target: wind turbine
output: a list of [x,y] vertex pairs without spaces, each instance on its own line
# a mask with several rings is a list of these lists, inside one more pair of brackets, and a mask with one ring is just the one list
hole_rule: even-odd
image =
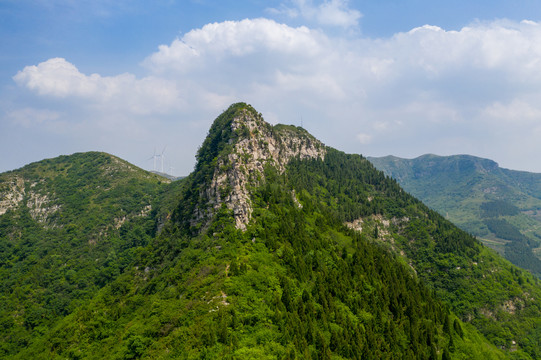
[[153,160],[153,171],[156,171],[156,158],[161,156],[157,154],[156,153],[156,148],[154,148],[154,152],[153,156],[151,156],[148,160],[154,159]]
[[164,154],[166,147],[165,145],[160,155],[158,155],[161,159],[161,172],[164,173],[164,160],[165,156]]

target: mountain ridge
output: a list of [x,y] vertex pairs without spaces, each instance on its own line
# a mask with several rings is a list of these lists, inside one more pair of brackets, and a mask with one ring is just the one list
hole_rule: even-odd
[[[286,125],[270,126],[248,104],[234,104],[217,118],[198,153],[195,171],[183,180],[167,184],[157,179],[124,178],[130,187],[112,194],[100,184],[106,179],[93,172],[73,172],[81,179],[69,182],[74,200],[83,199],[89,183],[99,186],[92,195],[107,202],[87,202],[108,218],[100,218],[110,231],[96,243],[89,243],[87,233],[99,228],[99,222],[86,223],[95,213],[83,205],[72,230],[79,236],[64,238],[64,233],[46,233],[59,247],[42,249],[38,237],[21,236],[21,242],[33,260],[25,262],[18,249],[10,247],[11,236],[26,210],[21,206],[0,216],[0,252],[12,256],[0,266],[1,274],[9,274],[19,265],[21,274],[50,272],[57,276],[45,284],[67,298],[63,312],[57,313],[36,298],[29,285],[19,280],[13,294],[31,293],[23,303],[12,297],[0,313],[2,354],[14,358],[102,358],[123,359],[146,358],[338,359],[369,358],[477,358],[481,359],[534,358],[540,356],[539,342],[541,289],[534,277],[509,264],[403,190],[360,155],[349,155],[321,144],[302,129]],[[114,224],[123,207],[113,206],[147,195],[140,200],[151,201],[152,210],[140,217],[128,217],[116,230]],[[71,250],[80,263],[93,262],[98,253],[99,270],[78,271],[75,262],[52,261],[75,240],[87,245]],[[87,278],[100,284],[79,299],[72,296]],[[254,120],[257,126],[244,128],[231,126],[239,114]],[[43,231],[38,222],[29,217],[23,227]],[[348,228],[346,222],[357,221],[355,230]],[[51,253],[43,264],[35,259]],[[147,203],[140,201],[132,205],[135,210]],[[244,201],[237,216],[235,212],[239,200]],[[12,285],[2,282],[1,290]],[[240,190],[227,189],[238,185]]]

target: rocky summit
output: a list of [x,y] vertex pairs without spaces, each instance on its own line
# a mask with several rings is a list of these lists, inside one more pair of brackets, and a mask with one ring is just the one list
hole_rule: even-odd
[[199,192],[200,202],[194,212],[194,216],[191,220],[192,226],[204,221],[205,225],[222,205],[233,211],[236,227],[240,229],[246,229],[246,225],[251,218],[252,208],[250,190],[255,188],[265,181],[265,167],[270,166],[275,168],[279,173],[283,173],[291,159],[324,159],[326,151],[324,145],[308,133],[304,129],[291,126],[272,126],[263,120],[262,116],[252,107],[243,103],[232,106],[214,122],[209,132],[207,139],[199,151],[197,169],[203,169],[208,158],[205,153],[214,153],[212,177]]

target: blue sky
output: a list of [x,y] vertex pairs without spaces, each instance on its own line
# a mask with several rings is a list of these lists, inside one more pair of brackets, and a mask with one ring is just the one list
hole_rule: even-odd
[[0,0],[0,148],[3,154],[0,171],[7,171],[44,158],[81,151],[97,150],[112,153],[148,170],[154,168],[150,156],[165,149],[164,171],[184,176],[192,170],[196,151],[214,118],[232,102],[244,101],[252,104],[270,122],[301,124],[326,144],[347,152],[373,156],[394,155],[411,158],[426,153],[445,155],[464,153],[490,158],[508,168],[540,172],[541,126],[541,3],[537,1],[433,1],[260,0],[228,2],[205,0],[192,1],[26,0]]

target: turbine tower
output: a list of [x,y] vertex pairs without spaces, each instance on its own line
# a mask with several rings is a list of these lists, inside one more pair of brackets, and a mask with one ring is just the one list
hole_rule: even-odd
[[161,172],[164,173],[164,160],[165,156],[164,154],[166,147],[167,146],[165,146],[162,151],[160,155],[157,155],[160,157],[161,161]]
[[156,148],[154,148],[154,152],[153,156],[151,156],[148,160],[154,159],[153,160],[153,171],[156,171],[156,158],[160,157],[160,155],[158,154],[156,154]]

